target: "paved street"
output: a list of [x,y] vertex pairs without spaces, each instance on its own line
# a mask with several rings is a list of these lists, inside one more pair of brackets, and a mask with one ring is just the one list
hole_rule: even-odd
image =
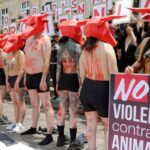
[[[6,133],[7,135],[15,140],[31,147],[34,149],[39,150],[67,150],[68,145],[65,146],[60,148],[57,148],[56,145],[57,134],[53,134],[54,140],[51,144],[42,147],[37,144],[44,138],[44,136],[40,134],[36,134],[32,136],[33,135],[20,136],[20,135],[16,133],[12,133],[12,132],[6,130],[6,126],[0,126],[0,132]],[[98,144],[97,150],[104,150],[104,144],[103,146],[104,141],[103,128],[100,122],[98,128],[97,142],[97,146]],[[9,120],[13,121],[13,112],[12,103],[8,101],[5,101],[4,106],[4,112],[7,117],[8,115]],[[82,115],[79,116],[78,131],[78,135],[82,133],[85,133],[86,125],[86,121],[84,116]],[[29,128],[31,124],[31,108],[28,104],[27,109],[27,111],[24,124],[25,125],[25,129]],[[46,127],[45,126],[45,118],[43,113],[41,109],[41,114],[38,126]],[[68,137],[69,137],[69,126],[68,117],[67,115],[67,120],[65,126],[65,132]],[[57,125],[56,122],[56,115],[57,111],[55,109],[55,126]],[[87,144],[84,144],[84,150],[87,150]]]

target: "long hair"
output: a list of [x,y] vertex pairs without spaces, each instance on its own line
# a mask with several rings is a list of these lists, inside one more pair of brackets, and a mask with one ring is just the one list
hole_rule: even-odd
[[65,37],[61,37],[58,42],[59,45],[62,45],[67,43],[69,39],[69,37],[63,36]]
[[84,45],[83,48],[84,49],[90,52],[91,51],[92,51],[94,47],[95,47],[98,40],[99,39],[97,39],[93,37],[88,37],[87,40],[86,40]]

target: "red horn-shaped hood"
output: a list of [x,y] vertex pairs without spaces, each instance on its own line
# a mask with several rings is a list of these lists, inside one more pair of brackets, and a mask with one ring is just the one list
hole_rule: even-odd
[[0,39],[2,39],[7,35],[9,35],[9,33],[2,33],[4,34],[0,34]]
[[7,40],[8,39],[0,39],[0,47],[2,50],[4,46]]
[[145,14],[147,15],[142,18],[149,21],[150,21],[150,8],[127,8],[133,12]]
[[60,31],[61,31],[62,36],[65,36],[70,38],[74,40],[78,43],[82,45],[84,45],[84,39],[82,37],[82,33],[81,26],[85,24],[87,21],[87,20],[78,21],[74,20],[65,20],[67,21],[62,21],[58,26]]
[[85,27],[84,28],[86,37],[93,37],[98,39],[102,41],[110,44],[114,47],[117,45],[117,42],[111,33],[109,27],[109,23],[107,22],[113,19],[118,19],[126,17],[127,16],[121,16],[109,15],[111,16],[100,17],[96,17],[89,19],[85,25]]
[[7,40],[9,33],[3,33],[5,34],[0,34],[0,48],[3,49],[3,47],[5,44]]
[[8,37],[8,38],[3,48],[4,52],[8,53],[18,50],[24,46],[24,41],[22,37],[22,35],[12,34]]
[[47,14],[41,14],[43,15],[28,16],[24,19],[23,19],[18,22],[22,22],[26,24],[26,27],[24,32],[22,33],[23,37],[24,38],[26,39],[30,37],[31,36],[37,35],[44,31],[45,27],[45,23],[49,21],[46,20],[46,17],[49,15]]

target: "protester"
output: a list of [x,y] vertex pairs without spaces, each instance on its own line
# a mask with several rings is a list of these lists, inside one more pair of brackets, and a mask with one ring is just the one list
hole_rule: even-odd
[[[150,67],[149,63],[150,55],[149,49],[150,51],[150,32],[147,32],[145,37],[144,35],[144,38],[141,44],[140,45],[139,50],[140,48],[139,53],[139,55],[137,60],[130,66],[127,66],[125,70],[126,73],[130,73],[139,72],[142,68],[143,70],[143,72],[146,73],[150,73]],[[132,8],[131,10],[134,12],[144,13],[148,13],[149,14],[145,15],[143,19],[144,19],[150,22],[150,8]]]
[[23,31],[24,38],[29,38],[26,40],[26,44],[24,50],[26,58],[26,63],[25,68],[26,74],[25,81],[28,91],[31,102],[32,108],[32,123],[31,128],[20,134],[22,135],[35,134],[36,132],[37,124],[39,119],[40,113],[40,101],[44,109],[46,120],[47,128],[47,132],[46,137],[38,144],[41,145],[46,145],[52,142],[53,140],[52,134],[53,122],[54,113],[50,101],[50,96],[48,80],[49,80],[48,74],[50,58],[51,54],[51,45],[50,38],[44,34],[43,33],[45,26],[47,14],[42,14],[44,15],[30,16],[20,21],[26,24],[26,28],[24,32]]
[[13,102],[14,112],[15,123],[12,124],[7,127],[7,129],[13,130],[13,131],[18,133],[22,131],[24,128],[23,124],[26,111],[25,101],[23,97],[24,93],[23,89],[24,87],[23,83],[23,79],[25,63],[25,58],[24,53],[19,49],[23,47],[24,43],[23,38],[22,40],[22,35],[11,34],[8,38],[3,48],[4,52],[8,53],[6,57],[6,63],[5,67],[6,81],[7,88],[9,91],[12,102]]
[[5,81],[6,79],[4,71],[4,65],[5,61],[6,53],[4,53],[2,49],[4,45],[6,40],[5,37],[7,34],[0,34],[0,125],[5,125],[9,123],[10,123],[7,118],[7,117],[3,115],[3,102],[6,91],[6,81]]
[[84,24],[86,22],[84,21],[78,21],[80,22],[69,20],[71,21],[63,21],[63,22],[59,24],[59,28],[62,35],[62,37],[59,41],[59,46],[60,46],[58,58],[57,71],[57,88],[57,92],[59,97],[59,101],[58,122],[58,131],[57,146],[59,147],[65,145],[64,126],[65,128],[65,118],[68,110],[69,108],[70,120],[70,125],[69,123],[70,129],[70,143],[74,141],[76,139],[77,129],[77,118],[79,103],[78,95],[79,85],[79,67],[78,65],[81,49],[79,44],[83,44],[82,33],[80,26]]
[[111,20],[114,18],[120,18],[117,16],[109,16],[107,17],[98,17],[88,20],[84,27],[85,31],[85,35],[87,39],[83,47],[83,50],[81,54],[80,61],[80,75],[83,85],[81,91],[80,98],[85,114],[87,122],[87,132],[86,132],[89,149],[90,150],[96,150],[96,133],[98,122],[98,118],[100,117],[102,121],[103,127],[104,125],[105,139],[105,150],[107,146],[108,122],[108,113],[109,91],[109,75],[112,73],[118,73],[116,58],[114,50],[112,46],[116,46],[117,43],[111,34],[111,33],[108,27],[109,25],[107,21]]

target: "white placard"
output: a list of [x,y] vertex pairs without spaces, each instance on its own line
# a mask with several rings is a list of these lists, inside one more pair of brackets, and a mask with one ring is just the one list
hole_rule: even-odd
[[77,11],[77,0],[71,0],[71,7],[73,11]]
[[9,31],[9,26],[4,26],[3,29],[3,33],[8,33]]
[[101,2],[101,0],[92,0],[92,4],[94,5],[102,3]]
[[84,13],[86,8],[86,3],[85,2],[81,2],[77,4],[77,7],[78,13]]
[[32,6],[31,14],[34,15],[38,14],[38,6]]
[[65,15],[60,15],[58,19],[58,21],[59,23],[65,20],[69,20],[69,15],[67,14],[63,14]]
[[62,15],[63,11],[62,12],[62,8],[56,8],[55,13],[55,22],[58,22],[58,16]]
[[54,27],[53,18],[50,14],[47,18],[48,22],[45,24],[45,28],[44,33],[48,35],[49,36],[55,35]]
[[115,24],[129,23],[131,19],[132,13],[131,11],[126,8],[130,8],[133,7],[133,0],[127,0],[129,1],[125,0],[121,0],[116,2],[116,7],[115,5],[116,9],[115,7],[116,12],[115,10],[115,15],[122,15],[120,16],[125,15],[127,16],[124,18],[118,19],[114,19],[112,23]]
[[69,15],[69,19],[71,19],[72,15],[72,11],[71,7],[68,7],[64,8],[64,14],[68,14]]
[[10,33],[14,33],[13,34],[17,32],[17,27],[16,22],[15,22],[11,24],[10,29]]
[[112,9],[113,4],[112,6],[113,3],[113,0],[106,0],[107,11]]
[[60,1],[61,7],[63,10],[66,6],[66,1]]
[[95,5],[93,8],[93,17],[100,16],[106,16],[106,3],[100,3],[102,4]]
[[44,8],[44,12],[49,13],[47,14],[51,14],[51,9],[50,5],[45,5]]
[[[145,7],[150,8],[150,0],[141,0],[140,3],[140,8],[147,8]],[[139,14],[140,19],[147,15],[148,14]]]
[[10,16],[6,15],[3,17],[3,22],[4,24],[2,25],[7,26],[9,25],[9,17]]
[[57,2],[52,2],[51,6],[52,8],[52,12],[54,13],[58,5]]
[[83,20],[84,18],[84,14],[82,13],[78,14],[74,14],[72,17],[73,20]]

